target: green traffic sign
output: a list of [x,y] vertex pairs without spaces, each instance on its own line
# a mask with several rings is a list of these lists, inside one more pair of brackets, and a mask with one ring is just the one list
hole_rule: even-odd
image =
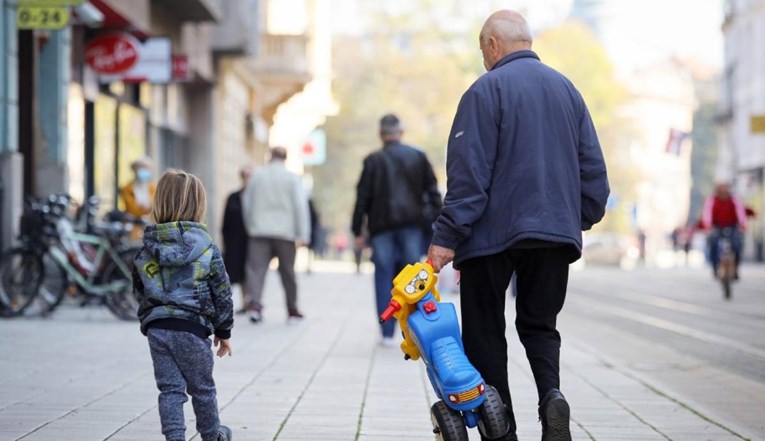
[[45,6],[41,7],[20,6],[17,8],[16,21],[18,29],[45,29],[52,30],[61,29],[67,26],[69,22],[70,15],[68,7]]

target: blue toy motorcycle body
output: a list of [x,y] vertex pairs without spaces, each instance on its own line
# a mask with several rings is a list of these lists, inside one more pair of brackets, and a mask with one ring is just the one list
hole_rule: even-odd
[[396,316],[401,326],[405,341],[400,345],[406,359],[423,359],[429,379],[437,396],[440,400],[431,407],[431,415],[435,433],[444,441],[460,441],[468,439],[466,427],[477,427],[487,439],[500,439],[509,432],[509,423],[506,412],[496,389],[486,385],[480,374],[471,364],[464,353],[456,311],[453,303],[441,302],[435,283],[437,279],[430,265],[419,263],[406,266],[394,280],[393,297],[387,309],[381,316],[381,322]]

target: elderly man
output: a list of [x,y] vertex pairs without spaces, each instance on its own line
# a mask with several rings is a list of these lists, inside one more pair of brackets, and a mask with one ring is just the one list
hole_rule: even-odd
[[492,14],[484,24],[479,39],[486,72],[465,92],[458,107],[449,138],[447,156],[447,192],[428,255],[437,272],[451,260],[461,272],[460,284],[464,348],[468,357],[488,383],[497,388],[507,408],[512,429],[504,439],[516,441],[515,422],[508,383],[505,308],[506,290],[513,274],[517,275],[516,327],[532,369],[539,395],[539,411],[543,440],[570,440],[569,407],[560,390],[559,368],[560,336],[556,328],[556,319],[563,306],[567,288],[568,265],[581,256],[582,231],[589,229],[603,217],[609,189],[603,155],[587,108],[580,94],[568,79],[543,63],[531,49],[532,37],[525,19],[518,12],[503,10]]
[[300,176],[288,171],[285,166],[287,151],[282,147],[273,147],[270,152],[271,158],[269,164],[254,171],[247,182],[242,199],[242,207],[245,226],[249,237],[245,283],[249,299],[249,316],[253,323],[261,323],[263,306],[261,302],[265,278],[270,261],[276,256],[279,265],[278,270],[285,292],[288,317],[288,324],[300,321],[303,317],[297,306],[297,283],[294,268],[297,246],[308,243],[310,238],[310,225],[308,199],[305,193]]

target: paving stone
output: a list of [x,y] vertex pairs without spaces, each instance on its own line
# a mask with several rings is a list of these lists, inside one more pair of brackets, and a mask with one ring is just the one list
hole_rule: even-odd
[[[379,332],[374,313],[371,275],[352,275],[350,266],[343,271],[300,274],[300,301],[307,318],[297,326],[288,326],[280,284],[272,272],[266,283],[264,322],[255,326],[237,315],[232,341],[235,356],[216,360],[215,375],[222,422],[233,428],[236,440],[412,441],[433,439],[429,411],[436,398],[421,362],[405,361],[398,347],[378,347]],[[107,311],[94,308],[82,309],[64,305],[51,319],[1,320],[0,326],[0,441],[22,439],[26,441],[95,440],[132,441],[161,438],[157,409],[157,392],[145,338],[139,334],[137,324],[113,319]],[[607,361],[593,348],[564,332],[561,373],[563,391],[572,406],[572,433],[574,440],[741,440],[723,428],[727,421],[701,418],[690,401],[678,402],[648,386],[645,377],[612,360]],[[508,327],[511,389],[520,440],[539,439],[541,431],[537,411],[538,396],[524,352],[512,327]],[[200,439],[194,432],[194,416],[189,402],[185,405],[187,439]],[[720,396],[729,406],[746,406],[734,396]],[[567,325],[587,329],[587,324],[568,319]],[[710,381],[720,378],[712,372],[700,371]],[[16,344],[21,339],[36,341],[38,346]],[[480,440],[477,430],[469,430],[471,440]],[[445,296],[445,300],[458,301],[457,296]],[[694,366],[695,360],[684,360],[685,365]]]

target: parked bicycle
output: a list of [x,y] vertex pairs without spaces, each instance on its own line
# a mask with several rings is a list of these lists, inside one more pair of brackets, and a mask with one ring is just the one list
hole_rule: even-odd
[[[20,245],[5,254],[0,261],[0,316],[19,316],[36,300],[41,304],[40,312],[44,314],[52,312],[61,302],[70,289],[83,296],[87,302],[95,300],[105,304],[112,313],[121,319],[135,320],[138,306],[132,292],[132,262],[140,247],[135,245],[125,245],[125,236],[131,231],[123,223],[111,222],[98,224],[88,217],[86,221],[86,232],[76,231],[72,220],[66,215],[72,201],[68,195],[54,195],[44,202],[32,199],[27,200],[21,226]],[[85,209],[92,213],[95,200],[91,199]]]

